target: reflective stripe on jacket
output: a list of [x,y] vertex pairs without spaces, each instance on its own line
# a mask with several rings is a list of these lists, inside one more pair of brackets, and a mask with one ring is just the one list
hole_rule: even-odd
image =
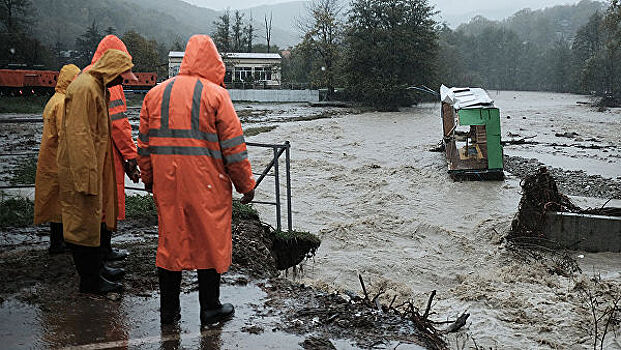
[[248,158],[241,125],[227,91],[220,86],[224,76],[224,65],[211,39],[204,35],[196,35],[189,40],[179,75],[152,89],[146,96],[142,107],[138,143],[139,163],[144,183],[153,183],[153,191],[159,215],[159,240],[156,261],[157,266],[170,270],[206,269],[215,268],[220,274],[230,267],[232,243],[231,236],[232,192],[231,180],[238,192],[245,193],[253,190],[255,182]]

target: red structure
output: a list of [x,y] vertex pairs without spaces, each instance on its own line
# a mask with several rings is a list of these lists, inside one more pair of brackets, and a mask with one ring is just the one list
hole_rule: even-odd
[[[59,71],[37,70],[24,70],[0,69],[0,94],[5,95],[11,95],[16,96],[37,94],[41,95],[48,94],[53,94]],[[148,90],[157,84],[157,74],[154,72],[147,72],[145,73],[135,73],[139,80],[136,82],[127,83],[122,84],[129,90]]]

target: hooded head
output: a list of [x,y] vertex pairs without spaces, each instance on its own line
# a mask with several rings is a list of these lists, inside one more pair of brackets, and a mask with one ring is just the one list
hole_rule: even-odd
[[225,65],[212,39],[207,35],[194,35],[189,40],[186,46],[184,57],[181,64],[179,74],[182,75],[196,75],[208,80],[218,85],[222,85],[225,74]]
[[100,41],[92,59],[91,65],[95,64],[103,55],[107,50],[112,49],[119,50],[125,53],[132,59],[132,58],[127,49],[125,45],[117,36],[113,35],[107,35]]
[[97,61],[88,72],[90,74],[103,80],[104,86],[106,86],[120,75],[133,67],[131,57],[127,54],[121,51],[114,49],[108,49]]
[[60,71],[57,79],[57,83],[54,91],[65,94],[67,88],[74,78],[79,74],[80,70],[75,64],[69,64],[62,67]]

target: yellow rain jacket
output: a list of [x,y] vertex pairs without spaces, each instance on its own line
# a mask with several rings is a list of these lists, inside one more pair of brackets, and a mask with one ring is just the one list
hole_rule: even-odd
[[35,185],[34,223],[37,224],[48,222],[61,223],[61,213],[59,199],[59,190],[57,160],[58,136],[64,112],[64,102],[66,89],[80,71],[78,67],[71,64],[62,67],[58,76],[55,93],[46,105],[43,114],[44,125],[42,138],[38,158]]
[[96,247],[100,245],[100,225],[103,221],[109,230],[115,230],[118,210],[110,119],[108,113],[109,97],[106,86],[124,72],[133,67],[130,57],[121,51],[112,49],[106,52],[89,71],[79,75],[67,90],[65,101],[65,114],[62,125],[58,153],[58,161],[61,209],[65,241],[78,245]]

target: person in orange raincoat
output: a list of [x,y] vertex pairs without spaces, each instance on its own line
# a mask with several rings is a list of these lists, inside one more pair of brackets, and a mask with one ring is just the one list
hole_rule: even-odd
[[111,138],[111,123],[108,113],[109,96],[106,89],[122,83],[123,79],[137,79],[131,71],[133,65],[129,56],[120,50],[108,50],[88,72],[83,72],[68,87],[65,99],[65,111],[61,126],[57,156],[59,187],[64,241],[71,248],[74,262],[80,278],[80,291],[88,293],[103,293],[122,290],[122,285],[107,280],[104,276],[103,252],[101,248],[101,230],[116,230],[118,208],[116,200],[117,195],[113,159],[113,142]]
[[[137,151],[136,146],[132,137],[132,129],[126,114],[127,108],[125,95],[121,84],[108,89],[110,96],[109,113],[112,127],[111,132],[113,143],[114,165],[116,177],[118,208],[118,220],[125,220],[125,176],[126,172],[134,182],[138,181],[139,176],[136,165]],[[84,71],[88,71],[101,57],[107,50],[114,49],[122,51],[132,58],[125,45],[119,38],[114,35],[107,35],[100,42],[95,52],[90,65],[84,68]],[[112,232],[106,230],[102,232],[102,245],[103,249],[107,250],[106,260],[122,260],[127,256],[127,252],[114,249],[112,249],[111,242]]]
[[159,216],[159,238],[156,259],[161,293],[160,308],[161,324],[175,323],[180,317],[179,295],[182,270],[198,270],[200,313],[201,324],[211,324],[232,316],[234,309],[231,304],[221,304],[219,300],[220,274],[228,270],[231,263],[232,245],[231,227],[232,211],[232,182],[238,192],[243,194],[242,204],[253,200],[255,183],[247,153],[241,125],[227,91],[223,86],[225,66],[211,38],[205,35],[195,35],[189,39],[178,76],[167,80],[147,93],[141,110],[138,142],[139,164],[146,189],[152,189]]
[[59,198],[58,168],[56,158],[60,128],[64,112],[64,102],[66,89],[74,78],[80,73],[80,69],[72,64],[62,66],[58,76],[54,94],[45,106],[43,113],[43,130],[37,165],[35,184],[34,224],[50,222],[50,239],[49,254],[56,254],[64,252],[63,232],[61,220],[61,212]]

